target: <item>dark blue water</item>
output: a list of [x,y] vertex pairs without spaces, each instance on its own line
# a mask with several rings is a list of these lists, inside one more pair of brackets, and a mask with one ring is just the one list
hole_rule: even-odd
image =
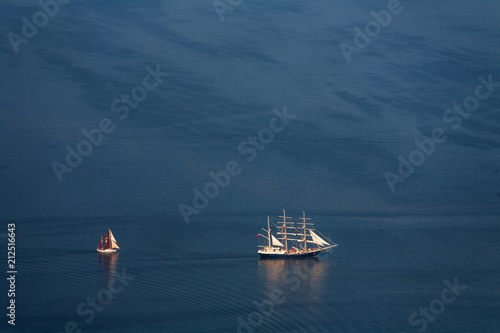
[[[37,0],[1,2],[0,7],[0,221],[0,237],[5,236],[8,222],[16,222],[17,259],[16,328],[2,321],[0,331],[33,332],[215,332],[498,332],[499,290],[500,130],[500,4],[496,1],[378,1],[270,1],[214,2],[227,10],[219,16],[213,1],[71,1],[52,8],[52,15],[35,30],[22,26],[44,18]],[[259,239],[254,237],[266,223],[266,215],[276,218],[284,207],[296,219],[304,209],[315,221],[319,230],[340,245],[317,261],[259,261],[256,252]],[[98,237],[111,227],[123,250],[114,255],[100,256],[95,252]],[[0,303],[7,306],[7,286],[3,280]],[[106,304],[87,305],[97,296]],[[453,282],[466,289],[445,290]],[[0,238],[2,251],[6,257],[6,238]],[[419,314],[430,306],[437,314]]]
[[[416,332],[421,325],[412,326],[407,319],[411,314],[441,297],[441,292],[446,286],[443,281],[457,279],[459,285],[468,286],[428,325],[427,332],[458,332],[462,331],[495,332],[498,326],[498,263],[500,252],[496,244],[500,233],[496,224],[499,216],[353,216],[336,217],[329,215],[315,215],[316,225],[340,245],[332,251],[314,260],[259,260],[256,251],[258,226],[266,224],[260,215],[215,216],[196,226],[184,226],[167,218],[127,219],[38,220],[18,223],[19,256],[18,268],[19,310],[16,329],[23,332],[62,332],[67,322],[74,322],[85,332],[237,332],[240,318],[251,325],[246,331],[242,325],[239,331],[270,332]],[[123,250],[116,254],[103,256],[95,253],[96,232],[110,226]],[[79,315],[76,311],[81,302],[86,303],[88,297],[96,298],[101,290],[122,290],[91,319],[91,314]],[[80,311],[88,311],[91,307],[83,306]],[[107,303],[106,295],[102,295],[103,303]]]

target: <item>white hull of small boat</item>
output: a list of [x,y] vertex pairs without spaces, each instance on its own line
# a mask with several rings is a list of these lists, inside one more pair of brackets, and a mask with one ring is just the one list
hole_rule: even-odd
[[115,249],[107,249],[101,250],[103,249],[97,249],[98,252],[103,253],[113,253],[118,251]]

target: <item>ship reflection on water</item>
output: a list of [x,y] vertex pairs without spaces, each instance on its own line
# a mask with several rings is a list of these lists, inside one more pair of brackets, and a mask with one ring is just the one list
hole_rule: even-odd
[[113,253],[97,253],[98,257],[98,263],[99,267],[104,271],[107,282],[107,288],[109,289],[113,287],[115,283],[116,273],[116,265],[118,260],[119,252]]
[[304,297],[309,300],[317,299],[321,291],[321,288],[325,283],[328,277],[328,267],[331,263],[323,257],[320,259],[315,258],[293,259],[281,259],[259,260],[258,265],[258,277],[266,288],[266,293],[269,295],[273,293],[283,293],[284,297],[288,298],[296,294],[297,297]]

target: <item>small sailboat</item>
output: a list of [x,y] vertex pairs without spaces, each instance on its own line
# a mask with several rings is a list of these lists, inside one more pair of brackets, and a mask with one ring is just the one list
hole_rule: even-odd
[[[268,215],[268,229],[263,229],[268,235],[257,234],[268,240],[268,244],[260,246],[258,253],[262,259],[267,258],[294,258],[317,257],[320,252],[329,250],[337,245],[314,228],[314,224],[306,221],[311,219],[305,217],[305,212],[303,212],[302,222],[297,222],[287,221],[292,217],[287,217],[283,209],[283,216],[279,217],[284,219],[273,226],[276,226],[278,238],[271,233],[270,221]],[[308,243],[313,244],[312,246],[308,246]],[[321,238],[318,234],[322,236]]]
[[104,236],[104,242],[102,235],[99,241],[97,251],[102,253],[106,253],[117,252],[115,251],[121,248],[117,245],[117,242],[112,233],[110,229],[108,229],[108,231]]

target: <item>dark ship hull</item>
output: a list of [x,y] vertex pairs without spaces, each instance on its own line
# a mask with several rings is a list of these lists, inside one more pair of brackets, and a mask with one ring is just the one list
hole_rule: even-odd
[[318,254],[323,250],[316,250],[318,251],[314,251],[291,253],[286,254],[282,253],[278,253],[268,252],[270,253],[259,252],[260,258],[263,259],[280,259],[289,258],[293,259],[302,258],[307,258],[318,257]]

